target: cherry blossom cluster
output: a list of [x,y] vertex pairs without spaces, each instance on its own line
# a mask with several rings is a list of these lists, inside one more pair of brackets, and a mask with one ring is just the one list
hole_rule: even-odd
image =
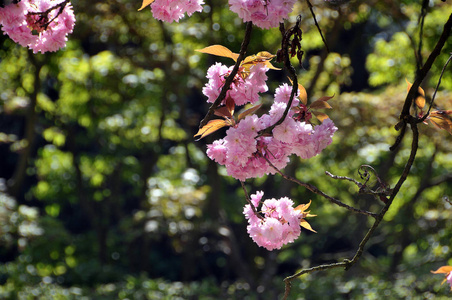
[[[248,178],[261,177],[266,174],[275,174],[277,169],[283,169],[289,161],[289,155],[295,154],[303,159],[307,159],[317,155],[328,145],[332,142],[332,137],[337,128],[330,119],[326,119],[321,125],[313,126],[308,123],[294,119],[294,113],[291,109],[282,123],[274,128],[272,136],[258,136],[258,132],[278,122],[282,116],[287,106],[292,88],[288,84],[284,84],[275,91],[275,100],[268,113],[258,117],[254,115],[248,116],[235,126],[228,129],[224,138],[215,141],[208,146],[207,153],[209,158],[226,167],[228,175],[242,181]],[[294,99],[292,103],[293,108],[298,105],[298,100]]]
[[0,23],[4,32],[15,42],[25,47],[29,47],[35,53],[39,52],[44,53],[49,51],[53,52],[65,47],[67,39],[67,35],[73,31],[75,20],[71,4],[62,1],[40,0],[22,0],[16,4],[10,4],[0,9]]
[[293,209],[294,202],[286,197],[277,200],[273,198],[262,201],[263,192],[261,191],[250,196],[251,204],[257,209],[261,203],[260,213],[256,214],[250,204],[245,205],[243,213],[248,221],[247,232],[256,244],[269,250],[279,249],[284,245],[292,242],[299,237],[301,231],[300,222],[307,214],[300,210]]
[[287,18],[289,13],[292,11],[295,0],[229,0],[230,10],[238,14],[239,17],[245,22],[251,21],[257,26],[266,29],[278,27],[280,22]]
[[154,18],[170,23],[174,21],[178,22],[184,15],[186,12],[189,17],[195,12],[201,12],[203,8],[202,9],[203,0],[155,0],[151,5],[151,10]]
[[[267,78],[266,73],[268,69],[264,64],[260,63],[250,67],[249,74],[245,77],[243,72],[238,72],[232,83],[225,99],[230,98],[234,99],[235,105],[243,105],[247,103],[256,103],[259,99],[259,93],[267,92],[268,88],[266,82]],[[209,81],[204,87],[202,91],[208,98],[207,102],[213,103],[219,95],[228,75],[232,72],[233,67],[228,67],[220,63],[216,63],[209,68],[207,72],[207,77]]]

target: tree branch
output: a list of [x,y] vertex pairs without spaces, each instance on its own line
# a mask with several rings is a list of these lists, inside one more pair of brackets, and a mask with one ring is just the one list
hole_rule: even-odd
[[429,115],[435,99],[437,92],[441,82],[442,77],[447,66],[451,60],[452,58],[452,53],[450,53],[450,55],[448,59],[443,67],[436,87],[431,100],[428,111],[427,112],[422,118],[417,121],[420,123],[422,123]]
[[363,210],[358,209],[350,206],[344,203],[339,200],[332,197],[326,194],[313,185],[299,181],[299,180],[290,176],[284,174],[269,161],[267,157],[263,157],[272,168],[285,179],[293,182],[301,186],[305,187],[312,192],[321,196],[325,198],[331,202],[337,205],[345,208],[355,213],[357,213],[369,216],[375,218],[377,217],[377,214]]
[[[397,130],[404,129],[404,128],[408,122],[408,118],[410,115],[410,109],[413,99],[415,99],[418,93],[418,89],[421,83],[425,77],[436,59],[439,55],[446,42],[450,35],[452,28],[452,13],[448,20],[444,25],[443,31],[435,47],[428,58],[426,62],[417,74],[415,79],[406,97],[400,116],[400,122],[396,124],[395,129]],[[401,134],[398,136],[394,145],[390,147],[391,152],[399,145],[403,138],[405,131],[406,130],[402,130]]]
[[239,69],[240,65],[244,58],[246,53],[247,48],[249,44],[251,37],[252,26],[252,22],[247,22],[246,27],[245,36],[240,49],[239,55],[233,69],[227,78],[217,98],[214,102],[210,107],[206,115],[200,123],[199,128],[204,127],[213,115],[216,108],[219,106],[226,96],[226,94]]

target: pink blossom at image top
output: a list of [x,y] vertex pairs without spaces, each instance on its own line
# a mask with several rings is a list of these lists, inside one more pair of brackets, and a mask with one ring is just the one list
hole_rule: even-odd
[[179,22],[180,19],[184,17],[185,13],[190,16],[195,12],[200,12],[203,10],[202,6],[205,2],[202,0],[155,0],[151,5],[151,10],[153,15],[156,19],[170,23],[174,21]]
[[274,28],[279,26],[279,23],[288,18],[288,15],[292,10],[295,0],[229,0],[230,10],[238,14],[239,17],[245,22],[251,21],[257,26],[264,29]]

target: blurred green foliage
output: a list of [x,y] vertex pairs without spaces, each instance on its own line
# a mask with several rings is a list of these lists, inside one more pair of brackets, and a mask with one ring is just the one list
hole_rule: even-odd
[[[106,3],[74,2],[77,23],[66,48],[56,53],[33,55],[4,36],[0,36],[0,156],[0,299],[276,299],[284,293],[283,278],[300,269],[351,258],[371,224],[369,219],[335,206],[319,196],[274,176],[246,181],[248,192],[265,191],[265,197],[290,196],[298,205],[313,200],[311,211],[318,216],[309,221],[318,234],[304,231],[296,242],[271,253],[256,246],[246,234],[246,223],[242,214],[245,197],[240,184],[205,156],[205,145],[224,134],[221,130],[205,140],[194,142],[192,137],[208,108],[202,93],[207,68],[216,61],[231,64],[229,60],[193,51],[214,44],[222,44],[235,52],[239,51],[245,27],[224,1],[207,1],[203,11],[173,24],[164,24],[153,19],[149,9],[137,13],[139,4],[119,0]],[[339,128],[332,144],[320,155],[307,161],[293,158],[286,172],[355,207],[377,212],[383,206],[373,198],[358,194],[358,188],[350,182],[335,180],[325,175],[325,171],[359,180],[358,169],[362,164],[370,164],[387,184],[394,186],[408,158],[410,145],[408,139],[394,152],[388,151],[398,133],[392,128],[397,122],[407,89],[405,78],[412,82],[416,69],[416,53],[421,53],[423,62],[433,48],[452,9],[451,5],[437,1],[428,7],[421,39],[418,19],[421,7],[417,1],[353,1],[341,5],[319,0],[312,1],[317,19],[331,50],[327,54],[306,2],[298,2],[287,26],[301,14],[304,52],[302,67],[297,68],[300,82],[307,90],[310,101],[326,95],[335,97],[329,102],[335,108],[327,113]],[[411,173],[381,225],[370,241],[360,262],[348,271],[333,270],[305,275],[294,281],[290,299],[445,299],[451,295],[448,286],[439,286],[444,277],[429,272],[443,265],[452,265],[452,204],[444,199],[452,194],[452,138],[447,132],[421,124],[420,149]],[[276,53],[281,42],[278,28],[265,31],[254,28],[248,54],[264,51]],[[423,85],[429,100],[452,47],[450,38]],[[449,66],[444,75],[435,103],[442,109],[452,109],[452,79]],[[287,80],[284,71],[268,71],[270,91],[261,98],[268,108],[276,87]]]

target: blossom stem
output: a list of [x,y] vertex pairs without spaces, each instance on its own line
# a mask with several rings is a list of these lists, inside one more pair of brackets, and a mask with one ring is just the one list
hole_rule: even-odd
[[293,100],[298,90],[298,81],[295,69],[292,65],[290,61],[289,50],[289,44],[291,36],[296,34],[298,31],[302,32],[299,28],[301,20],[301,17],[299,16],[295,25],[291,28],[286,31],[284,29],[284,25],[282,22],[280,25],[280,29],[282,36],[281,49],[278,51],[278,60],[283,60],[285,69],[289,72],[290,78],[292,81],[292,89],[290,97],[288,103],[284,112],[280,119],[274,124],[258,132],[257,138],[265,134],[271,135],[274,128],[282,123],[285,119],[292,105]]
[[50,8],[43,12],[30,12],[27,14],[32,15],[39,15],[41,16],[40,20],[41,20],[50,13],[50,12],[59,8],[59,10],[57,14],[50,20],[44,24],[43,25],[43,26],[46,31],[48,27],[64,10],[64,9],[66,6],[70,1],[71,0],[66,0]]
[[238,57],[233,69],[227,78],[218,96],[214,102],[210,107],[206,115],[200,123],[199,129],[200,128],[204,127],[214,114],[215,109],[219,106],[226,96],[226,94],[230,87],[239,69],[240,65],[244,58],[251,38],[252,25],[253,26],[252,22],[247,22],[246,25],[245,37],[244,37]]
[[245,197],[248,203],[252,209],[253,213],[259,218],[263,220],[264,219],[261,214],[258,213],[255,207],[250,199],[249,195],[243,181],[240,181],[240,182],[245,194]]

